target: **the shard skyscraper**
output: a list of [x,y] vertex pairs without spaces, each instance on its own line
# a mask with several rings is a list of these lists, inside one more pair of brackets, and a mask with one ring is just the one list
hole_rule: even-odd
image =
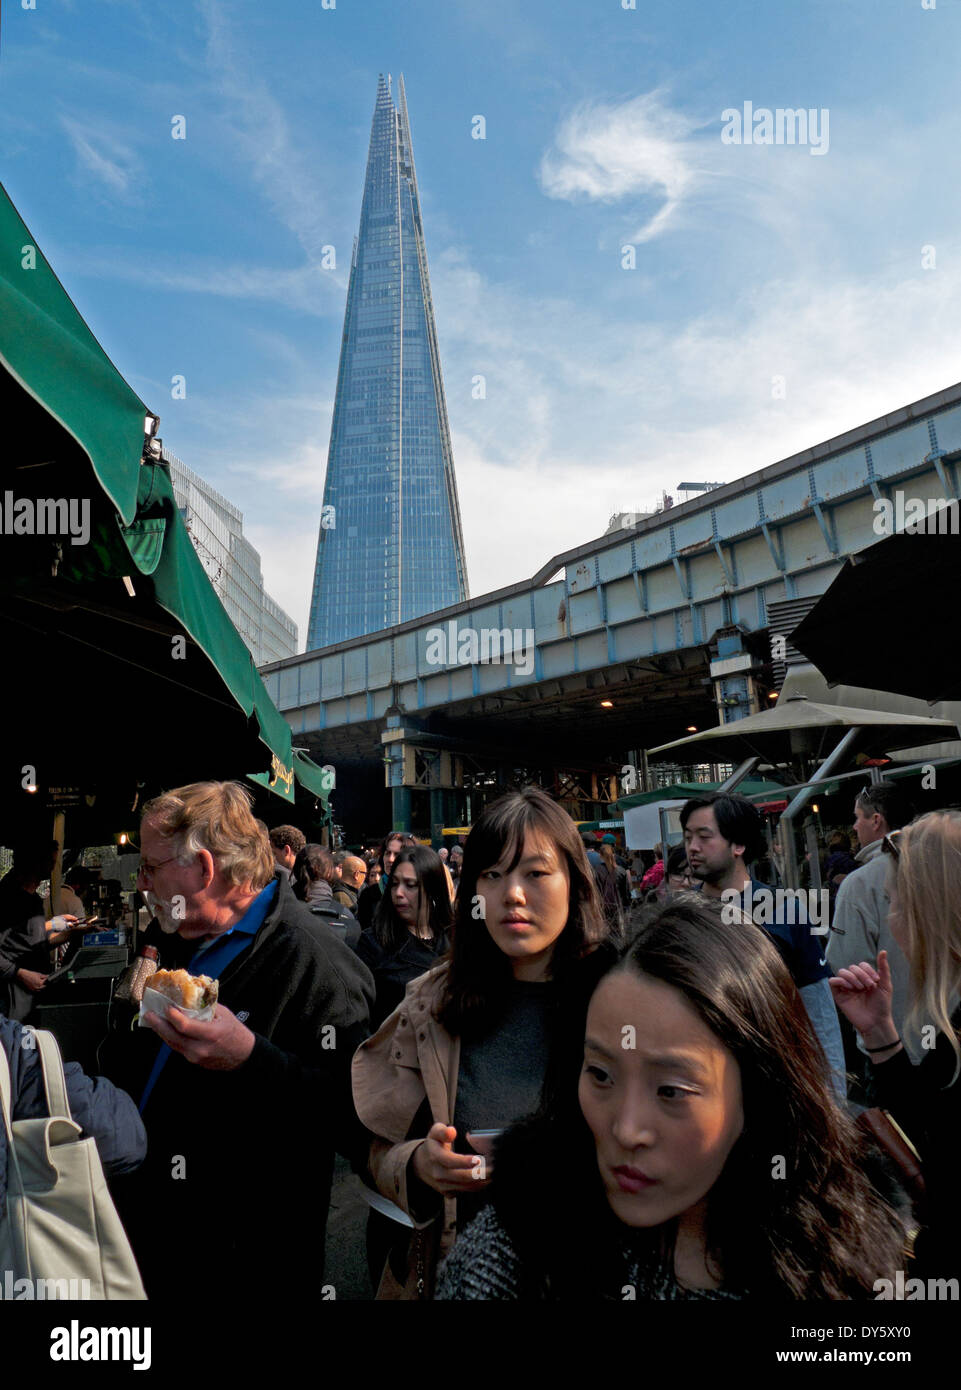
[[403,80],[399,81],[399,105],[395,107],[389,78],[380,77],[372,127],[359,232],[353,251],[330,442],[307,640],[308,650],[374,632],[467,598],[462,531]]

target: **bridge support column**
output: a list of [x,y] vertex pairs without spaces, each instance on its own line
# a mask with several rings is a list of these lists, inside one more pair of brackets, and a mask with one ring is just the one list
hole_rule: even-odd
[[391,790],[392,794],[392,829],[409,832],[411,828],[412,817],[411,794],[410,788],[403,786],[393,786]]
[[442,829],[446,823],[446,807],[447,795],[445,789],[438,787],[431,787],[430,795],[431,844],[435,850],[440,848],[443,843]]
[[719,636],[717,640],[717,658],[711,661],[710,668],[720,724],[732,722],[757,712],[759,707],[755,680],[752,672],[755,662],[751,655],[745,648],[739,631]]

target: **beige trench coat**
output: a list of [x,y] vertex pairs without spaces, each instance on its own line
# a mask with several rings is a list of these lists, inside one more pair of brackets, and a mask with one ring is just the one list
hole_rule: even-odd
[[[371,1178],[378,1191],[408,1214],[417,1227],[426,1227],[441,1216],[440,1211],[412,1210],[408,1193],[408,1166],[414,1153],[427,1137],[407,1139],[410,1128],[426,1097],[434,1123],[453,1124],[460,1053],[460,1040],[451,1037],[432,1014],[442,992],[448,966],[442,963],[409,984],[403,1002],[356,1052],[352,1064],[352,1083],[355,1108],[362,1123],[378,1137],[372,1142],[368,1161]],[[444,1258],[454,1243],[456,1232],[456,1200],[444,1197],[438,1259]]]

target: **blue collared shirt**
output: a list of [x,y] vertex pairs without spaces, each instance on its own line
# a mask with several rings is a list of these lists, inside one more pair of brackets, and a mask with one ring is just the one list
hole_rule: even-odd
[[224,965],[247,947],[262,925],[278,892],[278,881],[275,877],[254,899],[241,919],[225,932],[202,943],[188,966],[189,973],[194,973],[195,967],[213,978],[217,978]]
[[[278,881],[276,877],[255,897],[241,919],[225,932],[204,942],[195,953],[187,967],[189,974],[200,972],[216,979],[229,963],[249,947],[265,919],[278,892]],[[170,1046],[162,1042],[139,1103],[139,1110],[142,1115],[152,1091],[171,1053]]]

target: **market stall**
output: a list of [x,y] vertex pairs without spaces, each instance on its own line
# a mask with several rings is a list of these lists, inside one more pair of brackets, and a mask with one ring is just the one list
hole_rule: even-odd
[[[324,820],[329,792],[323,770],[292,749],[290,728],[267,695],[250,653],[230,621],[187,535],[157,438],[158,418],[126,383],[83,320],[8,197],[0,187],[0,404],[6,441],[0,464],[0,639],[8,656],[5,702],[6,734],[0,754],[0,844],[48,844],[53,836],[75,856],[81,847],[113,845],[129,851],[116,878],[104,876],[96,913],[116,939],[85,948],[87,972],[97,1006],[125,961],[129,938],[118,934],[136,920],[131,868],[136,862],[136,835],[143,801],[167,787],[194,780],[250,777],[261,800],[281,800],[289,817],[300,790],[315,819]],[[73,999],[80,999],[81,961],[73,976]]]

